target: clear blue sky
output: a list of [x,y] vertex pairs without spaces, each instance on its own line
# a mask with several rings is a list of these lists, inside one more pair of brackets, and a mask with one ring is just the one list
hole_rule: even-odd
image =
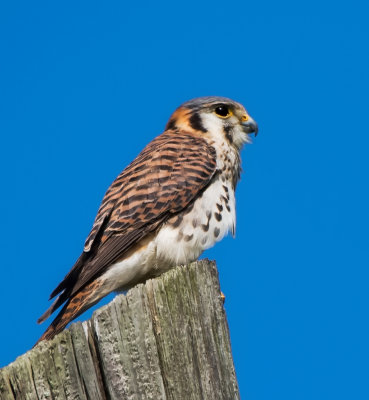
[[369,328],[368,321],[369,213],[368,160],[369,40],[368,9],[363,2],[190,1],[184,2],[66,2],[3,2],[0,8],[0,152],[1,192],[0,366],[6,365],[33,345],[47,325],[37,326],[36,321],[48,305],[48,296],[78,258],[105,190],[116,176],[152,138],[161,132],[172,111],[182,102],[198,96],[213,95],[228,96],[244,104],[259,124],[260,135],[243,152],[243,175],[237,190],[238,225],[236,239],[228,238],[203,255],[217,260],[231,333],[234,358],[242,397],[246,399],[369,399]]

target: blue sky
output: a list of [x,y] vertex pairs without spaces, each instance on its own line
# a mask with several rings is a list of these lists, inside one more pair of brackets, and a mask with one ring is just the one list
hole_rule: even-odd
[[244,104],[259,124],[259,136],[242,152],[244,173],[237,190],[238,221],[236,239],[228,238],[203,255],[217,260],[230,329],[235,364],[242,397],[249,399],[368,399],[368,336],[369,220],[368,155],[369,45],[368,8],[364,2],[345,2],[189,1],[184,3],[144,2],[129,4],[122,2],[14,2],[0,5],[0,119],[1,221],[0,240],[1,262],[0,297],[0,366],[6,365],[32,346],[46,327],[35,322],[48,305],[48,296],[78,258],[103,194],[114,178],[163,127],[175,107],[190,98],[207,95],[228,96]]

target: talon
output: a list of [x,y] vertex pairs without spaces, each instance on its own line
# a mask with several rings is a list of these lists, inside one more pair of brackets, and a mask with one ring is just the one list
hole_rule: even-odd
[[226,298],[223,292],[222,291],[220,296],[223,304],[225,303],[225,298]]

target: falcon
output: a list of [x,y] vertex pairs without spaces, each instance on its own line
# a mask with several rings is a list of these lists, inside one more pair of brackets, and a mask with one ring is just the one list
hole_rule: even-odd
[[240,150],[244,144],[250,141],[249,134],[258,132],[258,126],[241,104],[224,97],[200,97],[182,104],[169,119],[164,132],[151,141],[142,151],[121,173],[107,190],[99,209],[91,231],[86,240],[82,254],[62,281],[51,294],[50,299],[58,296],[48,310],[39,318],[38,323],[42,322],[63,304],[59,313],[39,340],[49,340],[64,329],[67,324],[112,291],[124,291],[138,283],[161,274],[174,266],[186,264],[195,260],[207,249],[223,238],[228,231],[234,234],[236,218],[235,207],[235,191],[241,170]]

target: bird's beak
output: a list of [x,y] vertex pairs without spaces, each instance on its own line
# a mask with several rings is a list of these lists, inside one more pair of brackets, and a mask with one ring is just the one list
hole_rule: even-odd
[[244,132],[248,134],[251,134],[254,133],[256,137],[258,133],[258,126],[256,122],[248,115],[246,117],[246,114],[243,118],[242,125]]

